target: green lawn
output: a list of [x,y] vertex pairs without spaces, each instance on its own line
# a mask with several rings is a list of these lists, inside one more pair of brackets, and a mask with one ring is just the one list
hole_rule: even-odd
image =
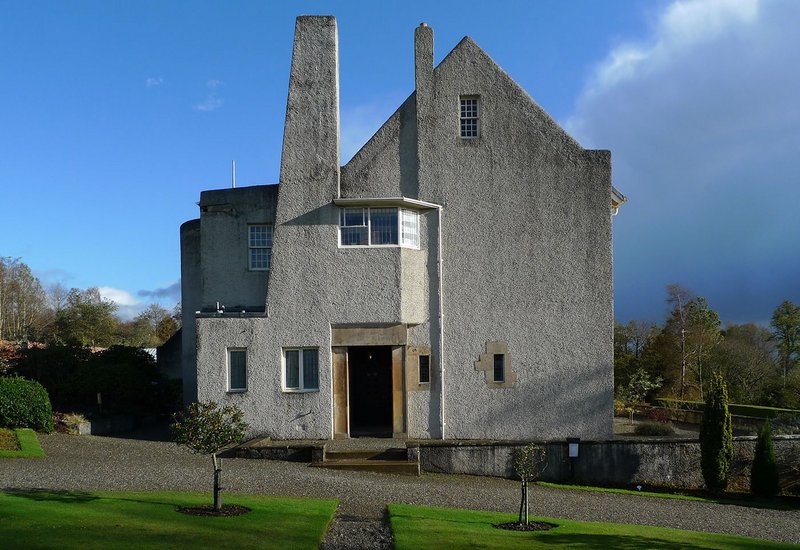
[[519,532],[496,529],[492,525],[517,520],[515,515],[498,513],[422,507],[395,504],[388,507],[397,550],[454,549],[501,549],[506,550],[555,547],[596,548],[631,550],[645,548],[686,549],[715,549],[748,550],[797,547],[744,537],[696,532],[647,526],[574,521],[539,517],[534,519],[558,525],[549,531],[535,532]]
[[19,446],[19,450],[4,450],[0,449],[0,458],[37,458],[44,457],[44,453],[39,443],[36,433],[32,429],[22,428],[24,429],[6,430],[2,431],[8,433],[13,433],[16,437]]
[[336,501],[329,500],[223,494],[226,504],[238,504],[253,509],[249,514],[233,517],[205,517],[191,516],[176,512],[177,507],[211,503],[211,495],[195,493],[159,493],[47,491],[0,492],[0,548],[20,548],[33,549],[56,548],[60,550],[106,548],[141,550],[147,548],[205,548],[241,550],[247,548],[316,549],[321,541],[336,508]]

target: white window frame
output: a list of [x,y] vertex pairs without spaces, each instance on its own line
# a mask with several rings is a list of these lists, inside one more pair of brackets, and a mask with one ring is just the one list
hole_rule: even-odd
[[[251,271],[268,271],[271,266],[271,258],[273,235],[273,226],[270,224],[249,224],[247,237],[248,241],[248,269]],[[269,228],[269,245],[253,245],[253,228]],[[253,267],[253,250],[267,250],[267,267]]]
[[[226,376],[227,380],[226,384],[228,393],[242,393],[247,391],[248,387],[248,367],[247,348],[237,347],[232,347],[226,349]],[[244,386],[234,388],[232,385],[232,364],[231,359],[232,353],[244,353]]]
[[[378,206],[374,207],[362,206],[357,207],[340,207],[339,228],[339,248],[383,248],[400,247],[420,250],[420,233],[419,210],[390,206],[391,207]],[[397,210],[397,233],[398,243],[372,244],[371,209],[391,209]],[[342,243],[342,229],[348,227],[360,227],[366,228],[367,244],[352,245]],[[363,225],[343,225],[346,213],[356,211],[362,211]]]
[[[459,98],[459,134],[462,139],[477,139],[481,137],[481,125],[480,121],[481,105],[480,96],[476,95],[461,95]],[[475,126],[474,135],[470,133],[465,134],[464,123],[474,121]],[[465,113],[466,102],[470,102],[474,100],[474,112],[469,111],[468,116]]]
[[[282,349],[282,390],[286,393],[304,393],[319,392],[319,383],[320,373],[319,362],[320,356],[318,347],[287,347]],[[317,356],[317,368],[316,387],[304,387],[304,364],[303,357],[306,352],[314,352]],[[286,358],[287,352],[293,352],[298,351],[298,387],[289,387],[287,384],[287,363]]]

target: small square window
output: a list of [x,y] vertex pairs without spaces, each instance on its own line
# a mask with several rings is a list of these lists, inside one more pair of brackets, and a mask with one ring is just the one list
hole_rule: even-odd
[[284,391],[318,391],[319,387],[318,348],[296,348],[294,349],[284,349]]
[[479,100],[478,96],[460,96],[460,111],[459,115],[460,125],[460,138],[476,138],[480,137],[479,126]]
[[233,392],[242,392],[247,390],[247,354],[246,349],[229,349],[227,354],[228,356],[228,391]]
[[505,381],[505,354],[494,354],[493,373],[493,381],[501,383]]
[[271,253],[273,234],[273,227],[270,225],[250,225],[248,228],[248,241],[249,269],[255,271],[265,271],[270,269],[271,261]]
[[430,383],[430,355],[419,355],[419,384],[426,384]]

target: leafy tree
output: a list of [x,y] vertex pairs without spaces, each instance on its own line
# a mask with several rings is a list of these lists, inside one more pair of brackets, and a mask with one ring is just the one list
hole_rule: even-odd
[[546,468],[546,448],[530,443],[523,447],[515,449],[513,453],[513,463],[514,469],[521,481],[521,497],[518,523],[528,525],[529,523],[528,494],[528,482],[537,479]]
[[678,396],[683,399],[694,397],[703,397],[705,383],[704,376],[709,372],[710,362],[716,348],[722,340],[719,316],[711,309],[704,298],[694,296],[690,291],[678,285],[668,285],[668,302],[672,304],[673,308],[663,329],[651,338],[643,351],[641,365],[650,372],[663,377],[665,394]]
[[626,325],[615,321],[614,334],[614,373],[616,386],[623,386],[627,384],[632,374],[642,366],[641,358],[647,345],[652,337],[657,331],[654,323],[631,320]]
[[735,403],[758,404],[766,404],[772,379],[776,376],[775,346],[770,331],[753,323],[738,325],[730,325],[724,331],[724,339],[716,349],[711,361],[714,365],[714,369],[722,373],[728,387],[730,399]]
[[78,343],[84,346],[95,346],[106,347],[115,343],[117,328],[119,322],[115,315],[118,306],[113,302],[102,297],[97,288],[90,288],[83,291],[73,288],[68,293],[66,307],[60,311],[56,317],[57,334],[60,341]]
[[800,361],[800,306],[786,300],[776,308],[771,319],[771,325],[778,348],[782,370],[784,385],[786,384],[788,372]]
[[617,398],[624,403],[629,414],[631,423],[633,422],[634,405],[640,403],[646,398],[648,394],[660,388],[664,381],[659,377],[651,378],[650,374],[641,367],[631,376],[627,384],[617,389]]
[[720,331],[720,320],[718,314],[710,308],[705,298],[699,297],[685,305],[686,307],[689,332],[686,341],[686,360],[694,376],[700,399],[704,399],[703,384],[703,367],[711,357],[716,347],[723,340]]
[[194,402],[187,409],[174,415],[174,422],[171,426],[171,434],[174,441],[179,445],[183,445],[196,454],[211,455],[214,471],[213,494],[214,511],[221,512],[222,502],[220,491],[221,460],[217,454],[226,447],[240,443],[244,438],[249,428],[243,418],[243,412],[235,405],[227,405],[220,409],[215,402]]
[[756,444],[754,460],[751,471],[751,492],[759,496],[769,497],[777,495],[779,491],[779,475],[771,434],[771,429],[769,420],[767,420],[759,433],[758,439]]
[[733,459],[733,450],[731,417],[728,408],[728,399],[727,388],[723,379],[719,373],[715,373],[711,379],[706,397],[705,405],[700,432],[701,468],[706,487],[712,491],[723,491],[727,486],[729,469]]

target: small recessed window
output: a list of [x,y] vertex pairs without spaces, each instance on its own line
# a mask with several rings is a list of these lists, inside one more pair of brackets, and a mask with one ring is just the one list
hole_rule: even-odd
[[273,227],[270,225],[248,225],[249,269],[256,271],[265,271],[270,269],[271,261],[271,252],[273,236]]
[[478,138],[480,134],[479,127],[479,98],[476,96],[460,96],[460,138]]
[[419,355],[419,384],[425,384],[430,383],[430,355]]
[[494,354],[493,373],[493,381],[496,382],[501,382],[501,383],[505,381],[505,374],[504,370],[505,366],[505,354]]
[[319,387],[318,348],[295,348],[293,349],[284,349],[284,391],[318,391]]
[[242,392],[247,390],[247,354],[246,349],[228,349],[228,391],[233,392]]

